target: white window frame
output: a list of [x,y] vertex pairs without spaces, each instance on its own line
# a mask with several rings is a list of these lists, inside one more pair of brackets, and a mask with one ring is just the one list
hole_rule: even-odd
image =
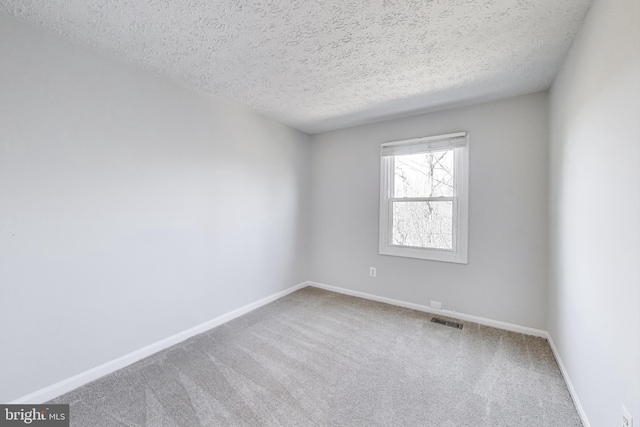
[[[469,152],[468,135],[465,131],[447,134],[385,143],[381,145],[380,165],[380,205],[379,228],[379,254],[387,255],[456,263],[467,264],[468,254],[469,168]],[[390,198],[394,187],[394,155],[384,155],[385,151],[397,148],[407,150],[417,148],[420,152],[431,151],[441,151],[445,149],[454,149],[454,197],[396,198]],[[391,244],[392,224],[392,202],[401,200],[412,201],[453,201],[453,250],[431,248],[421,248],[395,245]]]

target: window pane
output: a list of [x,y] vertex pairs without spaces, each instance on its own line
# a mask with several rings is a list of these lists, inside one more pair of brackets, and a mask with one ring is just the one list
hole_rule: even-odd
[[406,155],[398,155],[394,157],[394,197],[398,198],[405,197],[453,197],[453,150],[431,152]]
[[392,216],[392,245],[453,250],[453,203],[449,201],[437,202],[393,202]]

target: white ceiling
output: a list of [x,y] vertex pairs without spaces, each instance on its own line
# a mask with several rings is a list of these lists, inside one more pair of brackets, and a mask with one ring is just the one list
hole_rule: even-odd
[[592,0],[193,0],[0,0],[0,4],[11,13],[133,62],[209,93],[237,102],[275,119],[307,132],[314,133],[383,119],[543,90],[548,88]]

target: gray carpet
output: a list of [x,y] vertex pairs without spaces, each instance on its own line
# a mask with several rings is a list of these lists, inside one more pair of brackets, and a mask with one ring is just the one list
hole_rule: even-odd
[[71,426],[406,426],[469,427],[494,426],[569,427],[582,425],[546,340],[465,322],[463,331],[432,323],[428,314],[311,288],[305,288],[259,309],[62,396],[50,403],[71,403]]

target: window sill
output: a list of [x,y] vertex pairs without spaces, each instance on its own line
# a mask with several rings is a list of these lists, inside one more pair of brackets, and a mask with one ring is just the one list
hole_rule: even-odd
[[379,254],[384,255],[412,258],[436,261],[463,264],[468,264],[466,252],[465,254],[448,251],[438,250],[391,246],[379,247]]

